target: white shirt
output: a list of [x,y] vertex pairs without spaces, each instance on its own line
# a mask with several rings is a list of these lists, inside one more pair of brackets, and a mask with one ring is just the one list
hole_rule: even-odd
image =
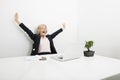
[[50,43],[47,37],[41,37],[39,47],[39,52],[38,50],[39,54],[41,52],[51,52],[50,47]]

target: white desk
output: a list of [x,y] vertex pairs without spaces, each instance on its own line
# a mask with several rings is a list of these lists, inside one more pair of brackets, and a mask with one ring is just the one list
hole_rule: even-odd
[[25,57],[7,58],[0,59],[0,80],[100,80],[104,78],[109,77],[113,75],[119,74],[120,72],[120,60],[95,55],[94,57],[82,57],[78,59],[64,62],[61,62],[51,59],[50,56],[47,56],[47,61],[38,61],[32,60],[34,61],[30,61],[27,59],[31,57],[29,56],[28,58],[27,56]]

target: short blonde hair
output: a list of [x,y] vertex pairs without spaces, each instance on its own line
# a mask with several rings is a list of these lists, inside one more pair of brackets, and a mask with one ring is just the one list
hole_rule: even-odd
[[44,24],[40,24],[39,26],[38,24],[37,31],[38,36],[40,34],[39,29],[44,26],[46,29],[46,34],[47,32],[47,26]]

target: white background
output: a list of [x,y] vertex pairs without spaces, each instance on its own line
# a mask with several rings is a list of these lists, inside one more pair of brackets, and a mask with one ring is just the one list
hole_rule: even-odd
[[120,26],[120,1],[118,0],[80,0],[79,3],[79,41],[80,39],[82,43],[85,40],[94,40],[95,44],[95,46],[93,47],[96,52],[96,54],[107,56],[118,58],[120,58],[120,28],[119,30]]
[[20,20],[25,23],[28,27],[30,29],[34,32],[36,32],[36,29],[39,24],[44,23],[48,26],[48,33],[51,33],[55,31],[61,27],[62,22],[66,22],[66,30],[54,39],[55,44],[58,51],[61,51],[63,47],[65,47],[67,43],[75,42],[78,40],[83,46],[85,42],[85,40],[94,40],[95,44],[95,45],[92,49],[96,51],[96,54],[107,56],[111,57],[120,58],[120,41],[120,33],[119,29],[120,23],[120,4],[119,0],[19,0],[21,1],[13,0],[1,0],[0,3],[0,57],[8,57],[21,56],[30,55],[32,44],[30,43],[33,43],[27,35],[15,24],[14,20],[14,16],[15,12],[18,12],[20,16]]

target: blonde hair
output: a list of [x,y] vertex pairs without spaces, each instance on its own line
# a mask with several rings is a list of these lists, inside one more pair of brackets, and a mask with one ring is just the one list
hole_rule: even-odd
[[46,29],[46,34],[47,32],[47,26],[44,24],[40,24],[39,26],[38,24],[37,30],[37,34],[40,35],[40,33],[39,29],[44,26]]

